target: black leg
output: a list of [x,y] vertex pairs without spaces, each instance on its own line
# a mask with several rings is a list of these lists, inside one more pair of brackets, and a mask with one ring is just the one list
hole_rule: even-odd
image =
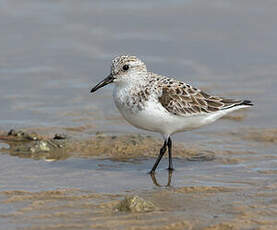
[[163,147],[160,149],[160,153],[155,163],[150,172],[150,174],[153,174],[155,171],[159,163],[163,156],[166,151],[167,144],[167,140],[165,140],[164,143]]
[[169,161],[169,165],[168,170],[172,171],[173,170],[172,155],[172,141],[170,137],[169,136],[167,144],[168,148]]

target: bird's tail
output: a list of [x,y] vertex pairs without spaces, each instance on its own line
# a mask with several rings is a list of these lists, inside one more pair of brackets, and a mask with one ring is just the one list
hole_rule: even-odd
[[255,105],[249,100],[243,100],[242,102],[236,105],[237,106],[242,105],[251,106]]
[[248,107],[253,106],[253,104],[250,100],[246,100],[234,101],[235,100],[231,101],[233,100],[229,101],[229,99],[227,104],[226,102],[226,106],[222,109],[227,110],[228,110],[232,108],[234,109],[231,111],[239,109],[240,108],[244,108]]

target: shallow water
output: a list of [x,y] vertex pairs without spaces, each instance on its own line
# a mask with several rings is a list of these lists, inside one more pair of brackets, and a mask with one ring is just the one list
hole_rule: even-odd
[[[171,184],[173,188],[186,188],[191,186],[218,187],[240,189],[245,196],[236,191],[223,199],[219,193],[214,209],[217,213],[213,213],[213,209],[200,207],[200,224],[190,223],[201,228],[222,223],[227,226],[228,221],[236,219],[239,211],[228,213],[228,207],[234,202],[240,202],[241,206],[248,207],[243,211],[252,228],[263,226],[267,229],[271,229],[275,222],[267,219],[277,213],[276,205],[266,209],[260,202],[261,198],[265,203],[265,207],[276,203],[274,188],[276,187],[276,113],[277,81],[276,14],[277,6],[274,1],[263,2],[254,0],[240,1],[169,1],[116,1],[97,2],[85,0],[81,2],[72,1],[2,0],[0,10],[0,24],[1,28],[0,45],[1,54],[0,59],[0,129],[6,131],[10,129],[32,128],[45,135],[61,132],[68,133],[76,138],[88,138],[98,131],[111,135],[131,133],[152,134],[131,127],[122,119],[112,102],[112,87],[108,86],[91,96],[89,89],[110,72],[110,60],[116,55],[129,53],[143,59],[151,71],[171,76],[211,92],[229,97],[251,99],[256,107],[233,114],[235,118],[223,119],[212,125],[198,130],[173,136],[175,141],[183,144],[185,148],[192,144],[213,153],[216,159],[212,161],[188,161],[180,157],[174,159],[175,169]],[[64,161],[48,162],[41,160],[26,159],[9,155],[8,151],[2,150],[1,163],[0,188],[1,192],[17,190],[29,192],[51,191],[59,189],[79,189],[87,193],[97,193],[120,194],[121,198],[126,194],[143,194],[147,191],[151,200],[163,194],[155,195],[157,189],[147,172],[154,162],[153,158],[140,158],[123,161],[116,161],[111,158],[81,158],[82,153],[75,153]],[[174,213],[171,204],[161,204],[173,217],[191,220],[192,211],[177,208]],[[8,229],[23,227],[21,219],[2,216],[1,225]],[[10,205],[1,205],[0,214],[19,211],[24,204],[17,202]],[[166,158],[162,163],[156,179],[163,184],[167,184]],[[196,198],[182,198],[169,194],[169,200],[177,206],[184,199],[188,199],[186,204],[196,204]],[[227,220],[221,217],[216,221],[205,222],[205,217],[210,218],[209,213],[216,215],[221,212],[227,215]],[[47,225],[49,220],[43,218],[24,227]],[[265,213],[263,221],[256,223],[254,220],[258,212]],[[234,229],[242,221],[232,221]],[[89,223],[89,217],[81,219],[85,223]],[[6,196],[3,192],[1,200],[5,203]],[[255,206],[261,206],[256,210],[251,210]],[[1,142],[0,148],[7,147]]]

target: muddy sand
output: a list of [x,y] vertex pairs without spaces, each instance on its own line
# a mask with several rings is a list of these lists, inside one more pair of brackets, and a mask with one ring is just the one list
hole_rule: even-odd
[[[175,229],[231,230],[236,229],[276,229],[277,219],[277,184],[275,179],[276,169],[257,169],[252,165],[246,163],[260,158],[262,162],[268,155],[260,156],[254,152],[238,150],[204,150],[193,145],[184,145],[178,142],[174,146],[174,161],[177,169],[171,174],[165,170],[166,160],[155,176],[151,177],[147,172],[154,160],[160,147],[161,141],[153,137],[141,135],[127,135],[115,136],[98,133],[90,138],[76,138],[65,135],[43,136],[30,131],[12,131],[8,132],[1,131],[2,155],[14,159],[26,159],[27,165],[36,160],[52,164],[56,162],[66,162],[70,160],[83,159],[83,161],[98,161],[97,165],[91,165],[91,169],[95,169],[84,174],[84,179],[75,174],[69,174],[67,186],[60,184],[47,184],[52,189],[35,189],[31,188],[21,189],[2,189],[0,193],[1,205],[1,212],[0,219],[5,229],[126,229],[159,229],[163,230]],[[269,129],[259,130],[249,129],[243,136],[233,133],[228,133],[230,139],[243,138],[248,141],[250,146],[267,145],[276,145],[276,129]],[[69,180],[80,180],[84,183],[115,183],[109,191],[108,186],[98,187],[93,185],[81,187],[71,184]],[[117,188],[116,184],[125,179],[123,174],[130,174],[131,179],[126,179],[121,188]],[[51,175],[44,175],[37,178],[33,177],[33,181],[46,179]],[[10,181],[5,181],[6,185],[19,183],[14,178]],[[117,174],[112,178],[110,174]],[[95,182],[95,175],[99,179]],[[60,175],[55,175],[56,180]],[[15,173],[19,173],[15,168]]]

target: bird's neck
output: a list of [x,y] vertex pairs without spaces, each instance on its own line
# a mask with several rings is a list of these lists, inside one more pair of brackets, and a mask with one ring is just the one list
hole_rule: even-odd
[[119,90],[128,90],[137,91],[141,90],[141,89],[146,87],[149,82],[148,77],[146,74],[140,74],[142,75],[137,74],[135,75],[130,75],[130,76],[125,78],[124,81],[117,82],[116,84],[116,88]]

